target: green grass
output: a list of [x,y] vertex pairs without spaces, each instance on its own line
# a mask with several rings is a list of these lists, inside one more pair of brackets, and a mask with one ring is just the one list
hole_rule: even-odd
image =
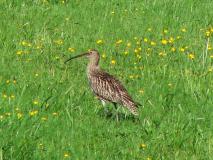
[[[13,0],[8,1],[2,0],[0,4],[0,93],[0,160],[59,159],[109,159],[131,159],[153,160],[164,159],[174,159],[181,160],[186,159],[203,160],[212,159],[213,151],[213,57],[212,27],[213,23],[213,2],[209,0],[195,0],[113,1],[105,1],[99,0],[95,1],[79,0],[65,2],[54,0],[47,2],[40,0],[31,1]],[[64,60],[71,56],[88,50],[90,48],[96,48],[106,57],[101,59],[101,66],[121,80],[135,100],[141,103],[139,120],[135,121],[128,116],[118,122],[112,117],[108,118],[103,116],[103,109],[100,102],[96,99],[90,90],[85,72],[87,59],[77,59],[64,66]],[[168,40],[171,36],[175,40],[165,45],[161,44],[162,39]],[[96,40],[103,40],[104,44],[97,44]],[[121,113],[129,114],[129,111],[120,110]],[[131,43],[131,47],[127,48],[127,43]],[[115,60],[115,65],[111,64],[111,60]],[[74,47],[74,52],[67,50]],[[113,105],[109,104],[109,108],[113,109]],[[115,45],[121,39],[122,43]],[[157,45],[151,45],[152,40]],[[170,51],[173,46],[175,51]],[[148,38],[148,42],[143,41]]]

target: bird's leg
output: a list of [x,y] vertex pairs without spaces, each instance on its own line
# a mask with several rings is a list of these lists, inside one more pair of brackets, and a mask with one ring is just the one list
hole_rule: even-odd
[[106,102],[102,99],[101,98],[101,102],[104,108],[104,113],[107,115],[109,111],[108,110],[106,106]]
[[118,110],[117,104],[113,102],[113,104],[116,110],[116,120],[118,123],[119,119]]
[[106,103],[105,101],[101,99],[101,102],[104,107],[105,107]]

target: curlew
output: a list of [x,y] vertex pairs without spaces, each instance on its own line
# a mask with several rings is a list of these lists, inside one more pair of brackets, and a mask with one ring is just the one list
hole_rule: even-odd
[[124,86],[121,83],[121,82],[111,75],[100,68],[99,63],[100,56],[97,50],[91,50],[91,51],[72,57],[65,61],[65,63],[71,60],[72,59],[85,56],[89,58],[89,62],[87,66],[87,75],[90,85],[91,88],[94,93],[101,101],[104,106],[106,102],[111,102],[115,106],[116,110],[117,108],[116,104],[119,104],[127,108],[134,115],[138,115],[138,107],[140,104],[135,102],[128,93]]

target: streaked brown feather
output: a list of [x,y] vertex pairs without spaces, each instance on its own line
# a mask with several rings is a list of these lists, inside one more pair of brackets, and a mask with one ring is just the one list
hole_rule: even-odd
[[72,59],[84,56],[88,57],[90,61],[87,67],[87,74],[90,84],[91,87],[94,93],[95,94],[102,100],[120,104],[128,108],[134,115],[138,115],[137,109],[138,105],[137,103],[133,101],[133,100],[125,88],[121,83],[121,82],[114,77],[108,73],[100,69],[99,65],[99,61],[100,57],[98,51],[96,50],[91,50],[91,51],[75,56],[71,58],[66,61],[67,62]]
[[121,82],[114,77],[108,73],[102,70],[93,70],[95,71],[91,72],[90,73],[88,76],[90,83],[92,89],[95,94],[102,99],[106,101],[117,103],[122,105],[126,107],[132,112],[134,112],[134,114],[136,114],[138,105],[136,104],[128,93],[124,86],[121,83]]

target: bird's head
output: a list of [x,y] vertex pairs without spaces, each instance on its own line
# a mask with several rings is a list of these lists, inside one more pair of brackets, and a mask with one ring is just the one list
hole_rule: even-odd
[[86,57],[90,58],[95,57],[99,57],[99,54],[97,50],[93,49],[91,51],[90,49],[87,53]]
[[91,50],[89,50],[89,51],[78,55],[70,58],[65,61],[65,63],[66,63],[71,60],[77,58],[86,56],[84,57],[86,57],[90,59],[98,59],[99,61],[99,54],[97,50],[93,49]]

